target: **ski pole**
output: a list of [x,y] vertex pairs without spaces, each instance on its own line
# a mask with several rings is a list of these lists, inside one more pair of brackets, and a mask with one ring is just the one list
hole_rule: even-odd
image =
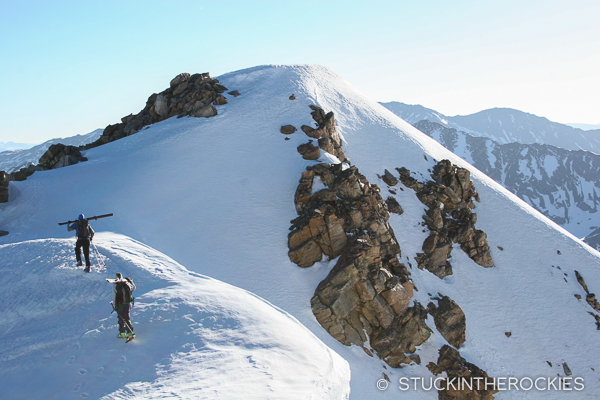
[[100,254],[96,246],[92,241],[91,243],[94,249],[99,266],[100,268],[100,262],[102,261],[103,266],[106,268],[106,264],[103,259],[103,258],[100,257]]
[[[134,332],[132,327],[130,323],[124,320],[119,314],[119,312],[117,312],[117,315],[120,320],[129,328],[132,333]],[[113,309],[113,310],[111,313],[111,314],[116,311],[115,307],[112,301],[110,303]]]

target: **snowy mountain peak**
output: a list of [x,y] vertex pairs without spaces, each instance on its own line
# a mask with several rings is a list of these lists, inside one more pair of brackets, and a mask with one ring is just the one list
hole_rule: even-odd
[[[438,399],[437,390],[402,389],[400,381],[413,378],[436,379],[443,369],[448,375],[462,370],[461,366],[475,365],[491,377],[566,377],[566,369],[586,383],[583,391],[527,391],[527,397],[540,399],[593,398],[600,390],[597,314],[574,272],[579,271],[591,293],[600,289],[597,271],[600,255],[546,218],[471,165],[367,97],[326,66],[259,66],[218,77],[219,83],[240,95],[221,94],[228,100],[211,119],[173,115],[135,133],[85,151],[88,161],[67,168],[38,172],[23,182],[10,182],[11,199],[0,207],[0,227],[11,233],[0,238],[1,258],[11,260],[9,269],[32,279],[39,273],[61,283],[61,277],[84,273],[71,267],[73,238],[55,222],[78,215],[111,212],[116,216],[93,223],[96,232],[114,232],[132,239],[116,240],[108,233],[95,239],[100,250],[108,259],[109,274],[122,269],[141,283],[132,317],[140,340],[126,350],[114,335],[115,317],[103,312],[111,295],[98,289],[84,306],[78,300],[58,314],[31,313],[24,324],[2,334],[11,369],[0,366],[0,389],[27,398],[28,385],[12,385],[33,370],[40,383],[35,390],[56,389],[52,382],[66,382],[71,391],[115,398],[194,397],[208,387],[224,397],[239,397],[239,388],[266,398],[395,398]],[[335,126],[349,167],[355,166],[382,198],[393,197],[404,212],[389,215],[388,223],[402,251],[394,256],[408,271],[415,288],[408,305],[419,320],[418,331],[431,333],[427,341],[409,348],[412,362],[399,369],[390,368],[372,352],[370,357],[363,349],[381,349],[381,342],[347,346],[335,339],[316,319],[310,306],[316,290],[342,259],[324,256],[306,269],[289,260],[289,221],[298,218],[294,197],[303,173],[321,163],[340,164],[319,146],[315,161],[303,158],[297,151],[310,140],[302,128],[291,134],[280,133],[283,126],[320,128],[310,114],[310,105],[335,114]],[[384,172],[405,168],[416,181],[426,184],[440,159],[467,170],[481,201],[474,202],[477,228],[485,232],[494,267],[482,268],[459,245],[451,244],[452,275],[441,277],[418,267],[417,257],[432,233],[426,226],[426,208],[416,192],[401,182],[392,187],[383,181]],[[464,342],[454,350],[455,338],[442,333],[434,321],[448,310],[458,311],[452,302],[460,306],[465,318]],[[44,326],[59,327],[78,321],[68,344],[44,339]],[[107,287],[101,272],[77,277],[91,287]],[[498,398],[520,399],[524,391],[512,389],[498,392]],[[237,388],[225,387],[218,373],[227,369]],[[275,331],[265,332],[272,315],[284,316]],[[120,374],[121,370],[132,364],[145,366],[139,374]],[[15,297],[1,296],[3,309],[15,308]],[[228,285],[199,280],[198,274],[209,276]],[[207,368],[212,360],[226,354],[233,355],[217,360],[217,370]],[[294,342],[286,341],[296,330],[304,336]],[[322,199],[337,204],[331,193],[321,193]],[[381,284],[396,283],[408,290],[392,276]],[[352,213],[353,202],[338,203]],[[386,290],[401,288],[382,286],[377,302]],[[54,298],[60,290],[54,287],[47,296]],[[352,373],[349,388],[346,361]],[[0,323],[14,321],[2,315]],[[359,180],[356,186],[363,189],[367,185]],[[64,365],[77,365],[65,372]]]

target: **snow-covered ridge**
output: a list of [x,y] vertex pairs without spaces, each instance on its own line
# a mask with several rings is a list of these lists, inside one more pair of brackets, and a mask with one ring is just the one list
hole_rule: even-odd
[[[577,268],[592,291],[600,291],[600,279],[597,274],[600,255],[444,147],[363,94],[326,66],[261,66],[219,76],[224,85],[242,94],[221,107],[218,115],[208,119],[186,118],[165,120],[130,136],[87,151],[88,162],[56,170],[42,171],[21,182],[11,182],[11,200],[0,207],[0,227],[11,232],[0,243],[12,246],[35,239],[66,238],[69,234],[55,222],[84,214],[115,212],[115,217],[94,223],[95,230],[118,232],[157,250],[193,271],[247,290],[286,311],[350,364],[352,399],[384,398],[438,399],[435,391],[400,392],[398,378],[434,377],[425,365],[437,360],[439,348],[447,342],[435,330],[431,316],[426,321],[434,333],[431,339],[416,350],[422,362],[399,369],[384,368],[384,363],[355,346],[347,347],[334,340],[316,321],[310,309],[310,300],[319,282],[326,277],[336,260],[323,260],[304,270],[289,261],[286,242],[290,220],[297,216],[293,199],[299,176],[312,163],[299,157],[296,148],[307,141],[305,135],[292,134],[287,141],[279,131],[282,125],[310,125],[309,104],[334,112],[346,155],[372,183],[379,183],[383,198],[392,192],[376,176],[396,167],[405,167],[425,180],[436,161],[446,159],[468,170],[482,201],[476,204],[477,226],[486,232],[496,267],[484,269],[474,264],[462,251],[452,251],[453,275],[441,279],[415,267],[414,259],[427,236],[422,227],[424,207],[411,189],[397,190],[396,196],[405,213],[389,218],[403,253],[401,261],[410,269],[417,288],[415,299],[425,305],[433,294],[447,295],[461,305],[467,320],[466,340],[460,354],[493,376],[564,376],[561,364],[566,361],[575,375],[585,378],[586,392],[527,392],[529,399],[595,398],[600,389],[598,332],[584,293],[573,276]],[[145,347],[139,327],[142,350],[155,358],[154,350],[177,361],[177,367],[160,368],[165,389],[180,376],[178,371],[190,371],[176,348],[163,351],[158,340]],[[55,366],[65,367],[72,354],[57,364],[40,364],[35,376],[49,382]],[[16,248],[7,257],[16,259],[13,270],[28,270],[26,260]],[[111,379],[94,375],[98,370],[81,363],[83,375],[104,383]],[[191,321],[164,332],[179,339]],[[63,252],[72,260],[72,244],[48,250],[53,254]],[[376,384],[385,374],[391,379],[387,392],[378,390]],[[522,399],[523,392],[503,392],[497,399]],[[110,348],[116,340],[112,331],[100,348]],[[144,301],[170,309],[149,296]],[[102,253],[112,247],[98,239]],[[122,380],[114,390],[130,390]],[[24,329],[22,335],[36,335],[36,331]],[[115,324],[114,315],[103,324]],[[172,295],[165,287],[156,287],[163,292]],[[35,368],[39,358],[28,363]],[[295,367],[286,373],[293,378]],[[127,244],[122,253],[132,251]],[[345,383],[339,376],[332,381]],[[288,100],[293,92],[297,100]],[[99,306],[104,313],[105,300]],[[573,294],[584,295],[579,301]]]
[[[4,310],[0,319],[0,373],[3,398],[35,398],[54,399],[77,398],[129,399],[133,398],[156,399],[168,397],[185,398],[272,398],[339,399],[348,397],[350,376],[347,363],[327,347],[293,317],[250,293],[219,281],[190,272],[169,258],[146,246],[122,235],[99,233],[100,252],[107,260],[107,267],[87,274],[74,267],[72,239],[44,239],[0,246],[0,273],[12,278],[0,293],[0,307]],[[137,286],[132,317],[137,334],[135,341],[126,344],[117,338],[116,314],[111,315],[112,286],[104,280],[115,276],[115,271],[134,278]]]
[[493,140],[500,144],[517,142],[524,144],[545,144],[572,150],[586,150],[600,155],[600,130],[584,130],[570,126],[550,121],[546,118],[508,108],[495,108],[464,116],[445,116],[439,112],[416,105],[409,105],[398,102],[380,103],[409,123],[414,124],[422,120],[440,123],[452,128],[469,133],[475,136],[482,136]]
[[60,143],[65,145],[76,146],[84,145],[95,141],[102,133],[104,129],[98,129],[87,134],[72,136],[74,137],[52,139],[41,144],[26,149],[0,152],[0,171],[4,171],[10,173],[17,171],[22,168],[25,168],[32,164],[37,164],[39,160],[52,144]]

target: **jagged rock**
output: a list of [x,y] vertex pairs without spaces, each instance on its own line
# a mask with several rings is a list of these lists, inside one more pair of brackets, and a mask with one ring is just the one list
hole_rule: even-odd
[[417,260],[419,268],[428,270],[441,278],[453,273],[448,261],[453,243],[459,243],[462,250],[475,262],[484,267],[494,267],[485,231],[475,229],[477,215],[471,211],[474,207],[473,198],[478,201],[479,197],[470,178],[470,171],[451,164],[450,160],[441,160],[433,169],[432,176],[433,180],[423,184],[410,176],[410,172],[405,168],[395,168],[400,174],[400,179],[404,185],[415,190],[418,198],[429,208],[423,218],[431,233],[424,243],[422,248],[424,253],[418,255]]
[[75,164],[81,161],[87,161],[87,158],[83,157],[77,147],[73,146],[66,146],[59,143],[51,145],[40,159],[38,165],[45,169],[53,169]]
[[217,115],[218,113],[215,107],[210,104],[199,108],[192,116],[197,117],[201,117],[208,118]]
[[386,202],[388,209],[391,213],[395,213],[399,215],[403,214],[403,210],[402,208],[395,198],[390,196],[386,200]]
[[394,176],[386,169],[385,168],[385,172],[382,178],[385,183],[390,186],[394,186],[398,184],[398,179]]
[[170,85],[171,89],[177,87],[181,84],[188,81],[191,77],[189,73],[182,73],[178,75],[172,80],[171,79]]
[[294,94],[290,95],[292,96],[289,96],[290,101],[291,100],[295,100],[296,98]]
[[[323,253],[319,245],[313,240],[309,239],[287,253],[290,259],[290,260],[301,267],[308,267],[312,266],[316,262],[321,261]],[[293,238],[289,240],[293,243]]]
[[576,278],[578,282],[582,287],[585,291],[585,292],[589,294],[589,291],[586,283],[584,279],[577,270],[575,270]]
[[437,307],[433,302],[428,304],[428,311],[434,318],[435,325],[437,329],[448,342],[457,349],[463,344],[465,340],[466,322],[464,313],[458,304],[447,296],[442,296],[438,301]]
[[285,125],[280,128],[280,132],[287,135],[292,134],[298,130],[292,125]]
[[336,129],[334,114],[333,112],[325,113],[322,109],[312,104],[310,107],[313,111],[311,114],[318,126],[318,128],[309,134],[303,129],[304,132],[311,137],[318,138],[319,142],[319,147],[325,151],[337,157],[341,161],[345,161],[345,156],[342,149],[341,139]]
[[416,347],[422,344],[429,338],[431,331],[424,322],[427,314],[424,308],[418,302],[414,306],[406,310],[404,314],[395,318],[387,328],[377,330],[371,337],[371,346],[378,352],[378,356],[391,366],[396,368],[401,366],[401,364],[410,364],[413,359],[404,353],[415,353]]
[[[320,283],[311,302],[313,312],[320,323],[334,338],[347,345],[354,344],[362,346],[367,339],[366,334],[370,335],[371,344],[381,357],[392,355],[399,357],[402,352],[402,361],[405,362],[403,351],[415,352],[411,344],[417,345],[421,343],[422,330],[426,325],[413,322],[414,313],[407,312],[406,308],[410,302],[410,296],[400,278],[392,275],[381,260],[380,247],[372,245],[362,240],[354,240],[343,253],[326,279]],[[403,326],[408,327],[402,332],[398,329]]]
[[240,94],[238,90],[233,90],[235,91],[231,91],[227,93],[235,97],[239,96]]
[[588,293],[586,297],[586,301],[594,310],[599,311],[600,311],[600,304],[596,298],[594,293]]
[[508,338],[512,336],[512,332],[506,331],[508,332],[505,332],[506,337]]
[[297,151],[301,154],[304,159],[309,160],[315,160],[319,158],[320,154],[320,147],[313,144],[311,139],[308,143],[298,146]]
[[307,171],[302,173],[302,177],[301,178],[295,194],[294,200],[297,213],[300,214],[302,211],[305,204],[307,204],[311,197],[312,193],[312,188],[314,175],[314,171]]
[[321,131],[319,131],[311,127],[306,125],[302,125],[301,128],[301,130],[308,136],[317,139],[319,139]]
[[9,192],[8,188],[9,186],[9,182],[8,177],[5,171],[0,171],[0,203],[3,203],[8,202],[9,196]]
[[[447,375],[446,381],[437,386],[444,388],[438,392],[439,399],[450,400],[494,400],[493,394],[499,391],[493,384],[493,379],[489,377],[487,373],[475,365],[466,361],[457,350],[445,344],[439,351],[439,356],[436,364],[431,362],[426,366],[435,376],[445,371]],[[468,385],[460,385],[459,381],[463,383],[465,379]],[[472,389],[468,388],[472,381]]]
[[[96,142],[85,146],[85,148],[92,148],[138,132],[144,127],[174,116],[182,117],[187,116],[208,118],[218,114],[213,105],[222,105],[227,103],[225,96],[221,95],[227,88],[219,84],[217,79],[211,78],[208,73],[191,75],[187,73],[183,73],[174,78],[170,83],[170,87],[159,94],[154,94],[149,97],[144,108],[136,115],[130,115],[123,118],[121,123],[107,126],[102,135]],[[230,94],[236,96],[240,93],[233,90]]]
[[[340,164],[331,165],[322,163],[307,168],[301,179],[295,194],[295,203],[299,216],[294,220],[288,239],[291,260],[302,266],[319,261],[323,253],[331,259],[339,256],[338,261],[325,280],[319,284],[311,301],[313,312],[321,325],[335,338],[346,345],[355,344],[361,346],[368,340],[381,358],[392,366],[419,361],[417,357],[408,355],[429,336],[430,332],[424,322],[426,313],[420,305],[407,310],[412,297],[414,288],[408,269],[396,259],[401,250],[388,223],[389,213],[376,184],[372,186],[356,167],[345,168]],[[313,180],[319,178],[326,187],[311,195]],[[317,244],[321,252],[316,251]]]
[[562,362],[563,370],[566,376],[571,376],[572,374],[572,373],[569,367],[566,362]]
[[223,105],[227,104],[227,102],[226,97],[222,95],[218,95],[216,99],[213,101],[213,105]]

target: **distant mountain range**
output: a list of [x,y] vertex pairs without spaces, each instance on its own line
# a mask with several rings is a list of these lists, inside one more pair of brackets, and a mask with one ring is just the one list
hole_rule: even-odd
[[[597,237],[600,224],[600,216],[597,212],[600,205],[600,156],[591,151],[573,150],[546,143],[526,143],[508,140],[520,137],[535,138],[552,142],[565,141],[564,136],[570,127],[515,110],[507,109],[486,110],[469,116],[449,117],[424,107],[394,102],[383,105],[501,184],[536,209],[572,233],[594,247],[600,249]],[[470,128],[469,132],[455,128],[459,123]],[[489,138],[500,134],[497,126],[503,126],[501,136],[494,140]],[[570,128],[580,138],[581,130]],[[593,136],[594,130],[587,133]]]
[[545,144],[572,150],[584,150],[600,154],[600,129],[590,130],[584,130],[563,124],[550,121],[546,118],[508,108],[495,108],[481,111],[470,115],[449,117],[438,112],[419,105],[410,105],[398,102],[380,103],[409,123],[414,124],[422,120],[426,120],[439,123],[445,126],[477,136],[489,138],[500,144],[512,143],[516,142],[524,144]]
[[34,146],[36,144],[26,143],[17,143],[10,141],[8,142],[0,142],[0,152],[9,151],[21,150],[28,149]]

